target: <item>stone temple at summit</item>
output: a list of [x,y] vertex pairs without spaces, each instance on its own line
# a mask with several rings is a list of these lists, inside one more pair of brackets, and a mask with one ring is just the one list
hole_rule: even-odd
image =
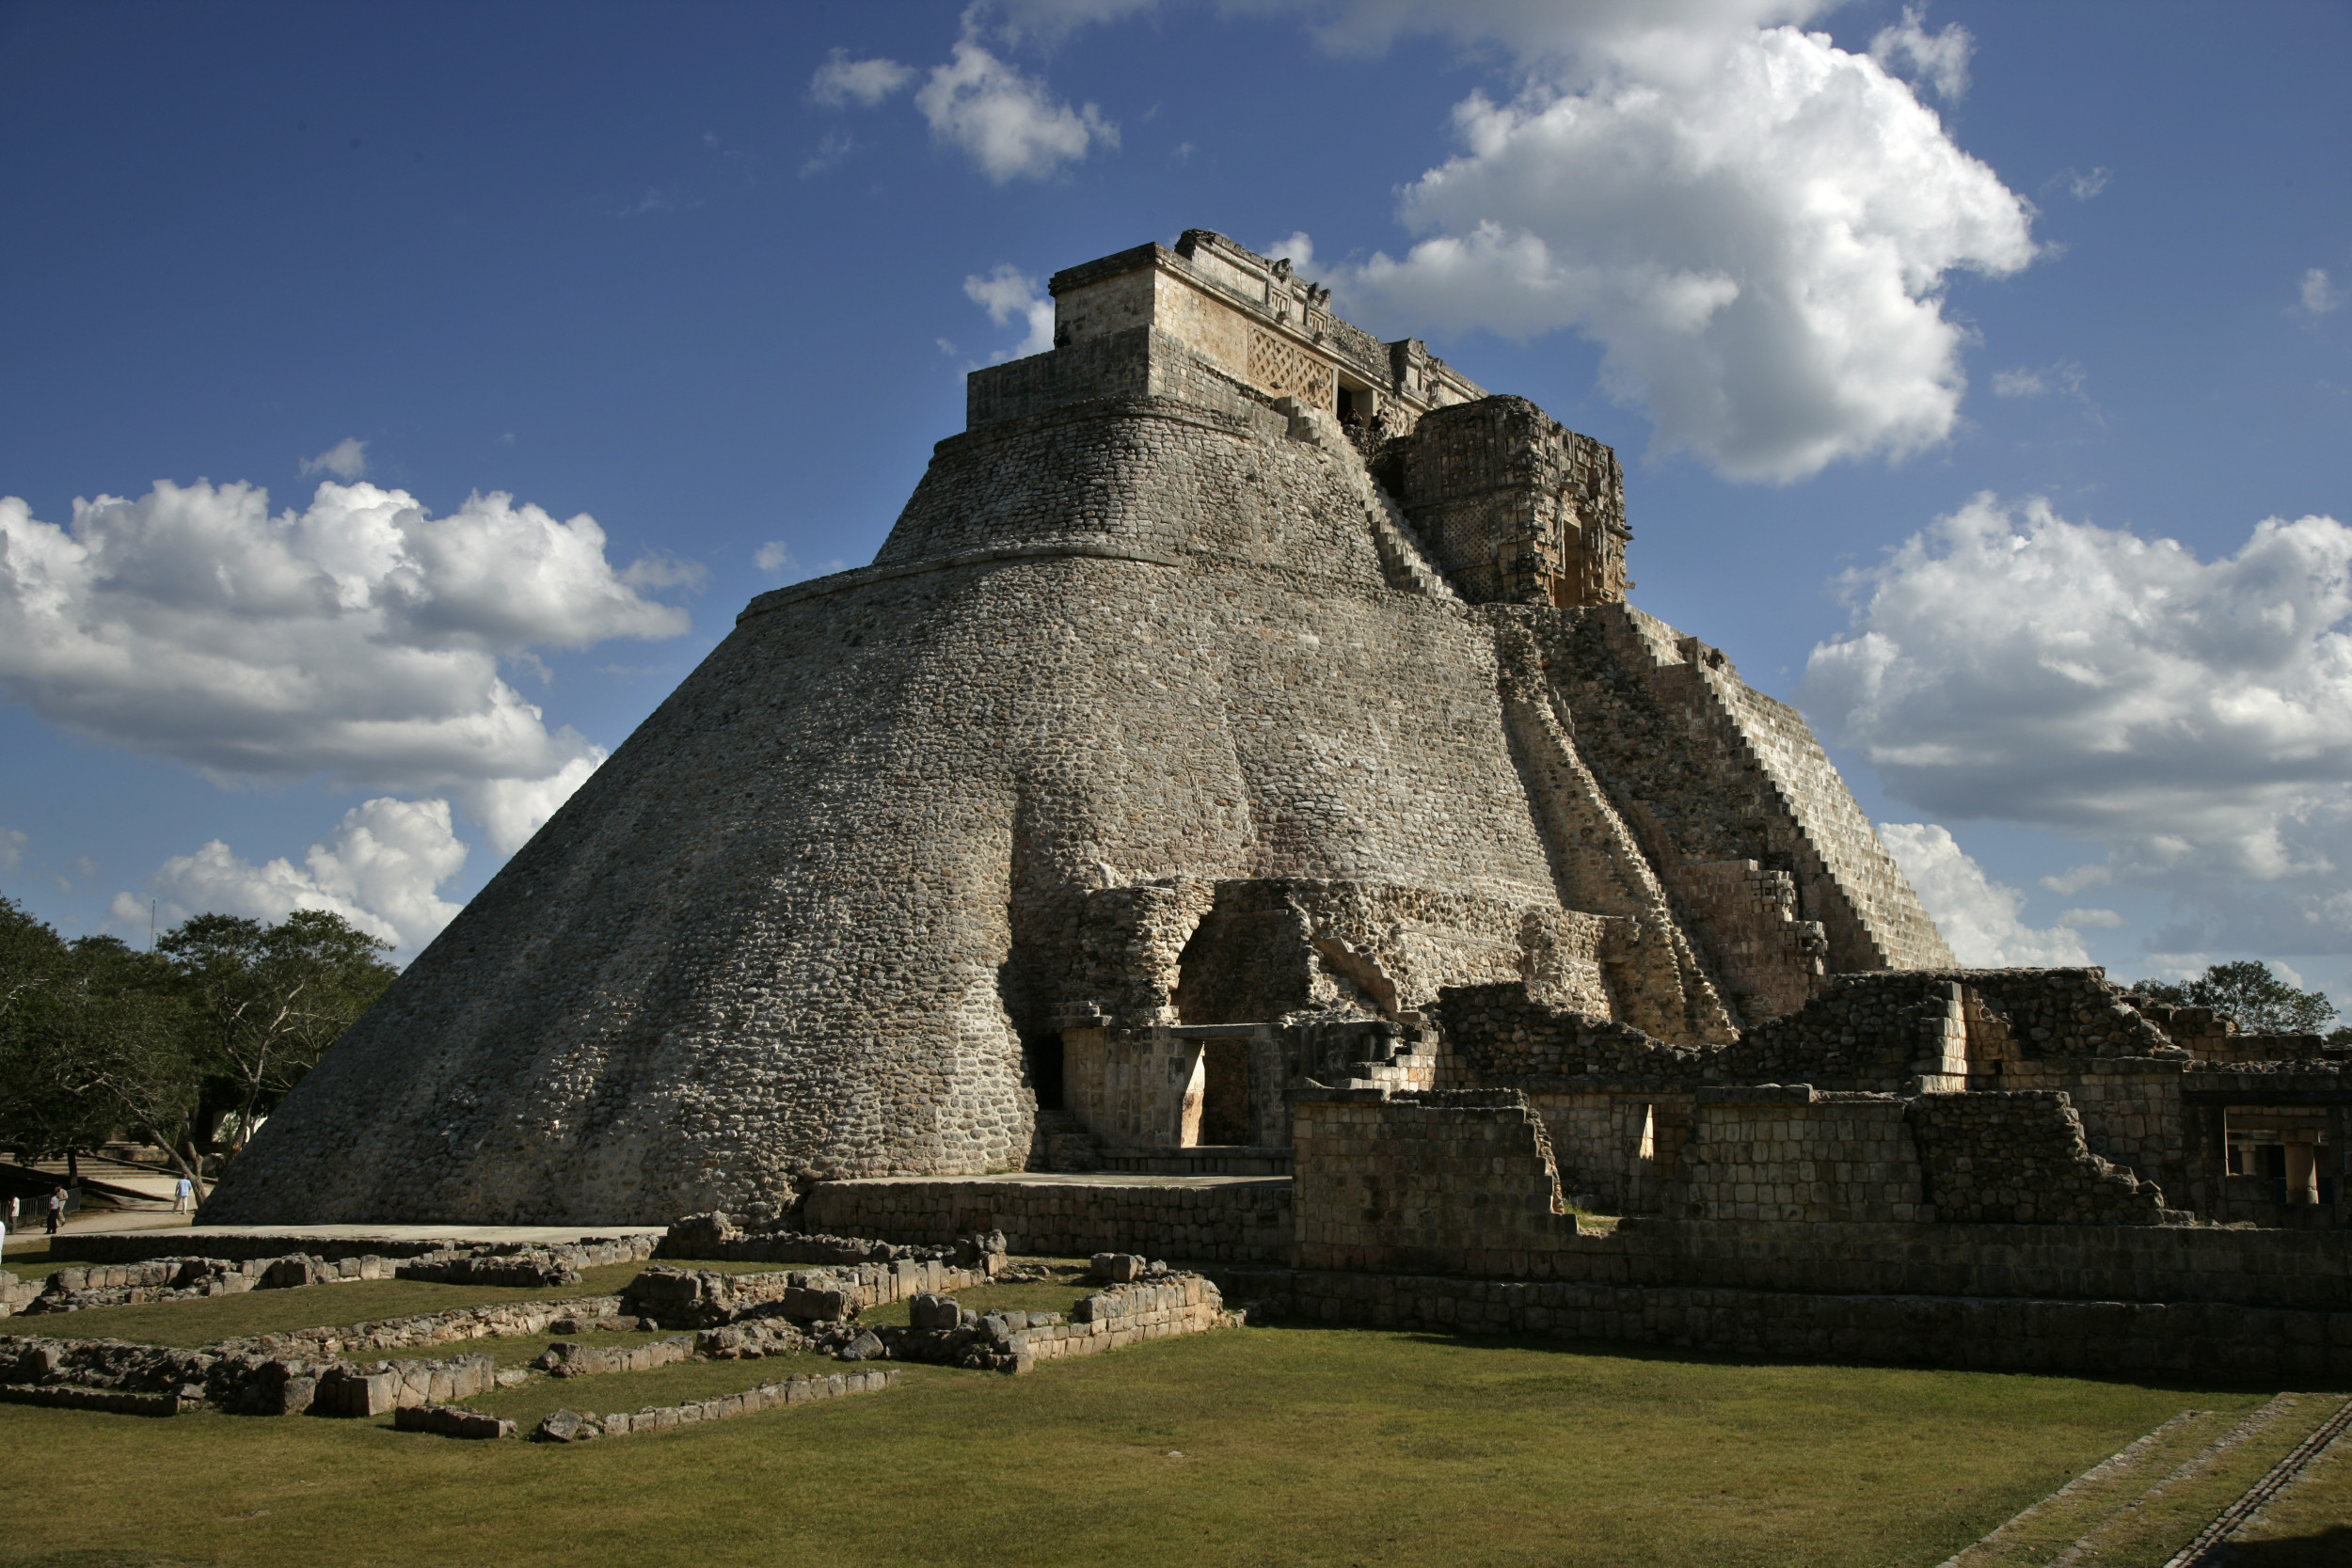
[[[1054,349],[969,375],[966,429],[945,439],[872,564],[771,592],[412,965],[273,1117],[206,1208],[207,1222],[453,1221],[661,1222],[689,1212],[787,1204],[825,1180],[1052,1170],[1289,1175],[1300,1097],[1335,1084],[1439,1091],[1511,1085],[1521,1016],[1572,1021],[1619,1064],[1538,1100],[1565,1180],[1627,1207],[1668,1175],[1700,1081],[1789,1079],[1794,1022],[1861,977],[1914,975],[1934,1016],[1883,1062],[1822,1031],[1802,1076],[1844,1093],[1962,1091],[2008,1061],[2014,1087],[2038,1082],[2031,1046],[1988,1047],[2007,993],[1970,983],[1799,714],[1745,685],[1721,652],[1629,604],[1629,516],[1616,456],[1518,396],[1491,395],[1412,340],[1381,343],[1328,311],[1328,292],[1216,234],[1198,230],[1058,273]],[[2110,1026],[2143,1057],[2187,1055],[2142,1020]],[[2172,1192],[2189,1155],[2171,1145],[2146,1162]]]

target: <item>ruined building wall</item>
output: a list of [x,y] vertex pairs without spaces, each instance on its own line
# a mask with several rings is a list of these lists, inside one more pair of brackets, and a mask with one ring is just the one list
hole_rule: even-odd
[[1613,452],[1600,442],[1566,430],[1523,397],[1497,396],[1431,411],[1382,458],[1405,512],[1463,595],[1475,603],[1505,602],[1573,607],[1622,602],[1629,585],[1625,575],[1626,526],[1622,473]]
[[[1668,1043],[1625,1022],[1546,1003],[1509,984],[1449,988],[1429,1011],[1445,1040],[1444,1081],[1449,1086],[1520,1089],[1544,1117],[1569,1188],[1609,1204],[1653,1212],[1672,1203],[1698,1097],[1723,1085],[1805,1084],[1823,1093],[1917,1096],[1940,1105],[1955,1091],[2038,1091],[2026,1100],[2062,1099],[2088,1157],[2105,1158],[2188,1204],[2197,1186],[2196,1119],[2183,1113],[2188,1053],[2166,1042],[2095,966],[2064,970],[1925,970],[1836,975],[1800,1011],[1751,1027],[1725,1047]],[[2003,1114],[2013,1122],[2026,1114],[2012,1104]]]

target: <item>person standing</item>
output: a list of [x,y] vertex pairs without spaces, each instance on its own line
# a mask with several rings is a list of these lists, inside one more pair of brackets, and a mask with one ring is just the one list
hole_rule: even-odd
[[174,1212],[183,1213],[188,1212],[192,1192],[192,1182],[184,1174],[179,1177],[175,1184],[175,1203]]
[[66,1189],[62,1184],[54,1187],[47,1199],[47,1234],[54,1236],[59,1232],[65,1208]]

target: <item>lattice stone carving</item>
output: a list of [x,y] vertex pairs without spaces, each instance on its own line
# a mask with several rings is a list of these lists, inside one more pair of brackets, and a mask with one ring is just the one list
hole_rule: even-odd
[[1331,370],[1311,356],[1271,334],[1253,329],[1249,333],[1248,370],[1249,381],[1276,395],[1295,394],[1327,404],[1337,396]]

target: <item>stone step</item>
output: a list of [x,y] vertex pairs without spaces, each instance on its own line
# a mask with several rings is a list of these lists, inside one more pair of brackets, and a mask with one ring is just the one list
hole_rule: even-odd
[[2090,1564],[2119,1560],[2164,1561],[2169,1548],[2178,1547],[2167,1568],[2193,1560],[2209,1535],[2296,1454],[2315,1450],[2312,1439],[2346,1408],[2341,1397],[2287,1393],[2245,1415],[2186,1409],[1939,1565],[1946,1568],[2088,1568]]
[[176,1392],[153,1393],[66,1385],[0,1385],[0,1402],[146,1416],[168,1417],[178,1414],[182,1404]]

